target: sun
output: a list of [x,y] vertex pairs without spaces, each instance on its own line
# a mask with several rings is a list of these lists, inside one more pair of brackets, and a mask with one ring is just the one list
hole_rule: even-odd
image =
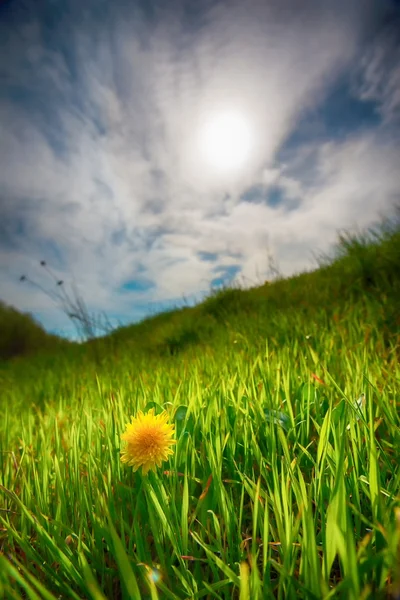
[[252,144],[252,134],[251,127],[245,116],[238,112],[232,111],[226,111],[216,114],[209,118],[200,130],[200,149],[204,160],[213,168],[223,171],[232,171],[238,169],[244,165],[249,158]]

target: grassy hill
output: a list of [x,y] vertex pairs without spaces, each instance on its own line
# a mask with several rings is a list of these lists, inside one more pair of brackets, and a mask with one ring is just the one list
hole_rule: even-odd
[[62,340],[58,337],[47,333],[34,319],[31,315],[22,313],[12,307],[8,306],[0,300],[0,360],[6,360],[18,357],[41,353],[44,351],[56,350],[68,343]]
[[[92,342],[3,364],[0,376],[2,418],[0,427],[0,598],[181,599],[358,598],[398,598],[400,561],[400,365],[400,230],[393,227],[376,235],[342,236],[333,260],[326,260],[319,270],[247,290],[226,289],[213,294],[198,306],[159,315]],[[146,475],[120,462],[121,436],[131,417],[154,408],[156,415],[164,410],[175,427],[177,443],[167,463]]]

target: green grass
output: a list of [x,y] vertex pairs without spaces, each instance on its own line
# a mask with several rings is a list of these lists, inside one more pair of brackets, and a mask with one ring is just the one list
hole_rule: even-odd
[[[228,289],[211,296],[199,306],[156,317],[97,341],[3,364],[0,373],[2,416],[0,423],[0,598],[61,599],[268,599],[395,598],[400,562],[400,383],[399,307],[400,287],[399,233],[395,231],[376,239],[343,238],[336,260],[316,271],[249,290]],[[145,477],[120,463],[120,436],[131,414],[151,408],[168,411],[176,427],[177,447],[165,467]],[[365,404],[360,410],[355,402],[364,392]]]

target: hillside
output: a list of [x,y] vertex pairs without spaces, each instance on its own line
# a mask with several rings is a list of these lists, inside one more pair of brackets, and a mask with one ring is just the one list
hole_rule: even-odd
[[331,328],[334,322],[347,320],[346,308],[350,302],[355,306],[374,299],[380,316],[379,324],[386,343],[399,332],[398,299],[400,295],[400,232],[396,227],[373,234],[341,235],[330,259],[325,257],[319,269],[249,289],[230,287],[212,292],[206,300],[198,305],[160,314],[133,325],[120,328],[98,342],[118,351],[172,356],[196,346],[218,346],[220,342],[231,342],[238,336],[252,336],[252,342],[257,345],[267,338],[287,340],[290,319],[309,319],[308,329],[315,329],[316,322],[321,318],[323,326]]
[[34,319],[31,315],[22,313],[12,307],[8,306],[0,300],[0,360],[4,360],[36,354],[51,350],[56,350],[68,343],[54,335],[47,333]]
[[[0,373],[0,570],[0,598],[123,600],[252,599],[398,599],[400,552],[400,419],[399,415],[400,359],[400,229],[392,228],[377,235],[342,236],[332,258],[317,270],[248,290],[226,289],[212,294],[198,306],[166,313],[120,329],[103,338],[57,352],[41,353],[6,363]],[[159,418],[162,412],[175,429],[172,455],[162,457],[161,465],[147,473],[121,462],[121,451],[127,447],[121,437],[131,419],[141,412]],[[148,416],[142,448],[155,441]]]

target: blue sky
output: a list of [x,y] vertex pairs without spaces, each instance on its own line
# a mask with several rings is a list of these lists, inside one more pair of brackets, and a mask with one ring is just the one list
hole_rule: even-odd
[[[91,313],[106,313],[112,322],[128,323],[172,306],[200,300],[212,287],[232,283],[255,285],[270,277],[267,254],[271,252],[284,276],[316,267],[314,255],[329,251],[340,228],[367,227],[389,212],[400,197],[400,3],[388,0],[292,0],[158,1],[48,0],[35,3],[7,0],[0,3],[0,299],[33,315],[48,329],[72,337],[74,329],[66,317],[40,289],[18,280],[23,273],[43,287],[52,290],[55,283],[39,262],[45,259],[57,279],[76,284]],[[245,165],[221,172],[202,159],[197,148],[198,131],[209,115],[238,108],[252,127],[251,151]]]

